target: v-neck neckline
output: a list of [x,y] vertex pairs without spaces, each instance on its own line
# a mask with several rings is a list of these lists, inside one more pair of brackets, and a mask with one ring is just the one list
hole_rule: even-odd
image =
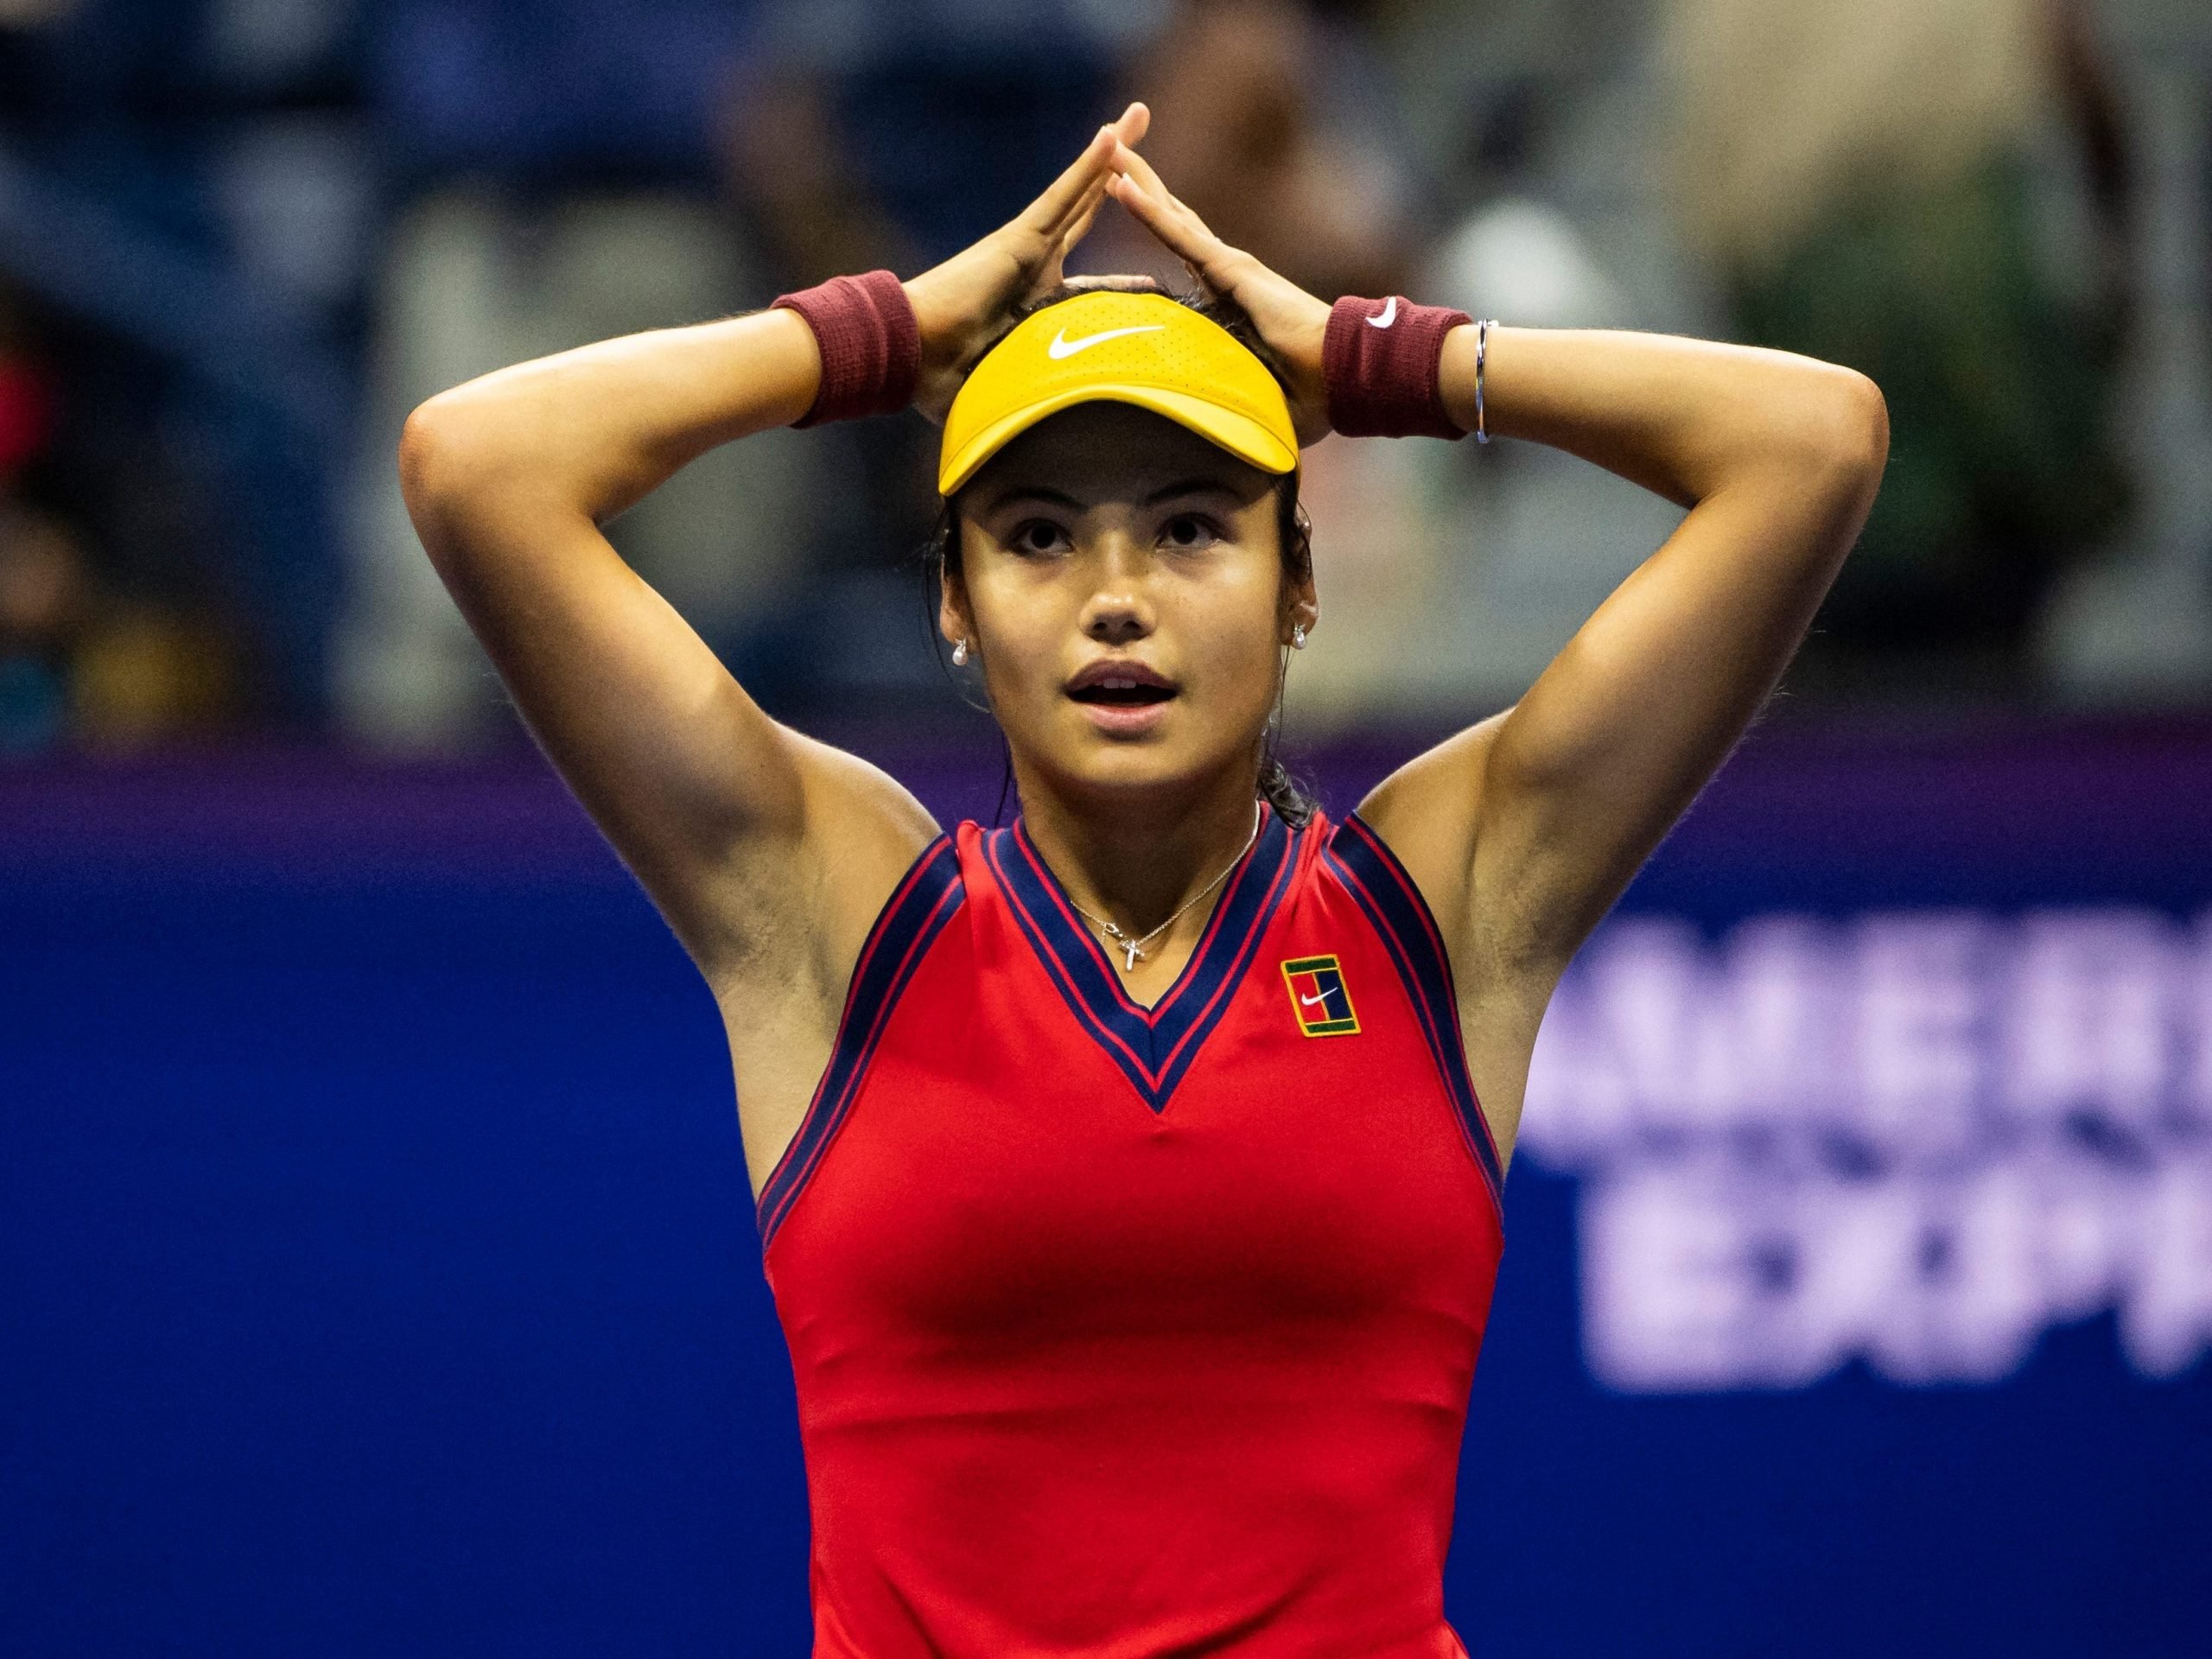
[[1227,878],[1201,938],[1173,982],[1149,1009],[1129,996],[1091,926],[1083,922],[1062,884],[1039,852],[1019,817],[1011,829],[992,830],[985,837],[985,855],[1033,952],[1072,1013],[1156,1114],[1161,1110],[1229,1002],[1288,881],[1299,836],[1265,803],[1261,830]]
[[1049,895],[1089,949],[1121,1005],[1154,1024],[1169,1004],[1183,993],[1218,933],[1230,892],[1238,882],[1238,871],[1249,861],[1274,814],[1263,801],[1250,842],[1222,878],[1222,893],[1209,915],[1206,927],[1166,991],[1148,1007],[1128,995],[1121,972],[1114,967],[1108,947],[1073,902],[1072,898],[1027,833],[1025,817],[1018,815],[1013,830],[1017,846],[1049,890]]

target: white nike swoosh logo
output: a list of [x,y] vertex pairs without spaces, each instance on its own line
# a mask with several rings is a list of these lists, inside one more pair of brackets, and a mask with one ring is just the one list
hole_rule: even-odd
[[1063,359],[1109,340],[1141,333],[1164,331],[1166,325],[1139,325],[1103,331],[1072,341],[1066,339],[1064,329],[1056,334],[1047,348],[1048,357],[1054,360]]
[[1383,314],[1366,319],[1370,326],[1378,328],[1387,329],[1392,326],[1395,321],[1397,307],[1396,296],[1389,297]]
[[1306,1006],[1311,1006],[1322,1002],[1325,1000],[1326,993],[1310,997],[1301,995],[1300,1000],[1301,1003]]

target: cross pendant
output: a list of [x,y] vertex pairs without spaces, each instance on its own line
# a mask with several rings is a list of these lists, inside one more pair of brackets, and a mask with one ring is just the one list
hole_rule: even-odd
[[1136,940],[1126,940],[1122,942],[1125,953],[1125,971],[1133,971],[1135,962],[1141,954]]

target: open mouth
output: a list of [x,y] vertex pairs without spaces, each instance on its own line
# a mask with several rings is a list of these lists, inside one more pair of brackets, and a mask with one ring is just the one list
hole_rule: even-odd
[[1177,685],[1161,671],[1135,658],[1101,658],[1087,664],[1071,678],[1065,688],[1071,699],[1103,710],[1137,711],[1167,702],[1177,695]]
[[1068,695],[1077,702],[1111,707],[1137,707],[1166,702],[1176,695],[1173,687],[1130,680],[1106,679],[1072,689]]

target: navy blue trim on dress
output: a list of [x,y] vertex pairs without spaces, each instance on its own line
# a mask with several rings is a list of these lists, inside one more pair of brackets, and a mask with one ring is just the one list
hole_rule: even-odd
[[1012,829],[989,831],[983,838],[984,855],[1036,955],[1079,1024],[1117,1065],[1153,1111],[1161,1112],[1205,1041],[1227,1009],[1270,918],[1287,889],[1296,865],[1296,836],[1272,809],[1265,806],[1260,832],[1228,880],[1205,933],[1172,988],[1149,1010],[1128,997],[1095,932],[1080,919],[1061,885],[1036,850],[1019,817]]
[[1398,969],[1437,1066],[1453,1103],[1465,1141],[1502,1214],[1503,1172],[1497,1152],[1473,1089],[1465,1058],[1449,959],[1429,907],[1408,872],[1376,833],[1354,812],[1342,822],[1324,854],[1378,931]]
[[764,1251],[843,1123],[899,995],[938,936],[966,897],[956,846],[950,835],[941,834],[918,856],[872,926],[856,962],[831,1056],[799,1128],[763,1188],[757,1209]]

